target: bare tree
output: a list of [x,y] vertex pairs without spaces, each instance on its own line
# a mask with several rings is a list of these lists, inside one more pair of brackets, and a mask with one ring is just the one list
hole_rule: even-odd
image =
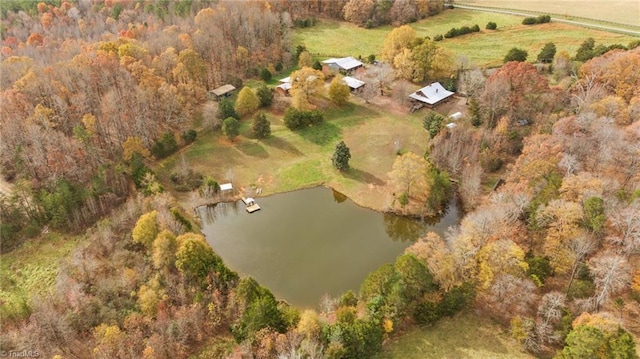
[[631,267],[625,258],[619,255],[609,252],[605,252],[593,258],[589,262],[589,268],[593,276],[596,289],[595,295],[591,298],[594,310],[599,311],[601,305],[612,295],[627,287],[631,279]]

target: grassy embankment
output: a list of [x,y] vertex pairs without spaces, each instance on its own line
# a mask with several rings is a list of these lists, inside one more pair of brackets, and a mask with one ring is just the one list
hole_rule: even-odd
[[471,313],[463,313],[453,318],[444,318],[431,327],[414,328],[397,337],[393,337],[384,347],[383,351],[374,359],[444,359],[448,358],[467,359],[520,359],[533,358],[533,356],[521,352],[515,342],[509,339],[507,334],[501,334],[503,329],[489,320]]
[[[546,42],[555,42],[558,51],[566,51],[573,55],[584,40],[590,37],[594,38],[597,44],[609,45],[619,43],[625,45],[637,38],[558,23],[551,23],[533,26],[520,25],[523,17],[459,9],[453,9],[410,25],[421,36],[433,37],[439,34],[443,34],[453,27],[480,25],[481,32],[443,40],[440,45],[457,55],[464,55],[477,65],[484,67],[500,66],[505,55],[513,47],[521,48],[529,52],[529,60],[534,60]],[[296,30],[293,37],[294,43],[303,43],[314,56],[324,57],[353,55],[366,57],[370,54],[380,55],[385,36],[391,31],[392,27],[388,26],[372,29],[361,28],[349,23],[324,20],[314,27]],[[498,29],[494,31],[483,29],[489,21],[497,22]]]

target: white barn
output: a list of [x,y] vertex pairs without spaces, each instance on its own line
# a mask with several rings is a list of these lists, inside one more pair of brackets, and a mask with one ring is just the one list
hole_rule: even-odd
[[424,87],[409,95],[411,99],[425,104],[430,107],[434,107],[439,104],[447,100],[453,96],[454,92],[449,91],[444,88],[439,82],[436,82]]

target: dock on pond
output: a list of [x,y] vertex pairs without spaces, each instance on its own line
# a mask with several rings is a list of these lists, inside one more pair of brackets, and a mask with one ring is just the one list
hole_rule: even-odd
[[257,211],[260,210],[260,206],[257,204],[253,198],[249,197],[248,198],[242,197],[242,200],[246,206],[246,210],[248,213],[252,213]]

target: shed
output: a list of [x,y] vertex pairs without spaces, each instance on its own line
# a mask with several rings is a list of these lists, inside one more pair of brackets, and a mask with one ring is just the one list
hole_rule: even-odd
[[454,92],[449,91],[444,88],[439,82],[436,82],[424,87],[413,93],[409,95],[411,99],[425,104],[430,107],[434,107],[439,104],[447,100],[453,96]]
[[349,76],[344,76],[343,80],[347,85],[353,91],[357,90],[361,88],[365,85],[365,82]]
[[225,97],[226,97],[230,96],[231,92],[235,90],[236,89],[233,85],[227,84],[210,91],[209,93],[217,100],[224,96]]
[[349,56],[350,57],[338,58],[331,58],[321,62],[334,71],[339,71],[350,72],[354,70],[363,66],[363,63],[353,57]]
[[233,189],[232,183],[225,183],[220,185],[220,190],[223,191],[228,191]]
[[448,124],[444,126],[449,129],[453,129],[458,126],[456,125],[458,124],[453,123],[448,123]]
[[287,77],[280,80],[279,79],[280,85],[276,86],[276,91],[282,94],[283,95],[289,95],[289,90],[290,90],[292,86],[290,77]]

